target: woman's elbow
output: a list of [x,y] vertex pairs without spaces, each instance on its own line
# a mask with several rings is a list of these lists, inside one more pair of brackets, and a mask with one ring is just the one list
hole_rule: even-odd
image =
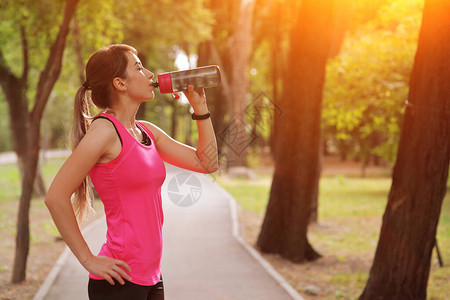
[[219,168],[217,163],[210,171],[209,173],[214,173],[214,172],[218,171]]
[[204,174],[208,174],[216,172],[218,170],[218,166],[217,164],[215,165],[208,164],[204,164],[194,169],[190,169],[193,171]]
[[216,172],[219,168],[218,169],[218,164],[216,163],[217,164],[209,165],[207,169],[206,167],[206,172],[204,173],[209,174]]
[[52,207],[59,202],[58,199],[61,199],[61,196],[56,194],[57,193],[52,192],[52,189],[50,189],[47,193],[45,197],[44,202],[47,207],[48,208]]
[[54,204],[54,198],[52,197],[51,196],[48,192],[44,200],[44,202],[47,207],[48,208]]
[[205,174],[209,174],[217,171],[218,169],[218,161],[213,159],[212,160],[208,160],[204,159],[205,160],[198,159],[195,169],[190,169],[192,170],[201,173]]

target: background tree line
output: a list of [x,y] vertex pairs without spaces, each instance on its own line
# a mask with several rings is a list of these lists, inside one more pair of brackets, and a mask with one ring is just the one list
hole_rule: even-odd
[[[437,40],[448,46],[448,35],[442,34],[440,24],[422,25],[422,52],[416,52],[423,7],[422,0],[320,1],[255,0],[222,2],[215,0],[169,1],[48,1],[0,1],[0,79],[3,92],[0,96],[1,117],[0,151],[14,150],[18,153],[23,177],[18,224],[16,262],[13,282],[24,280],[29,236],[27,215],[35,178],[40,178],[37,162],[40,145],[44,148],[65,147],[71,120],[71,110],[74,92],[84,80],[83,68],[87,59],[96,49],[111,43],[128,43],[137,48],[146,67],[156,74],[175,69],[174,60],[180,52],[197,59],[197,65],[217,64],[222,68],[223,87],[207,92],[221,154],[227,166],[248,166],[248,151],[269,151],[275,160],[275,172],[266,218],[257,243],[263,252],[276,252],[295,262],[317,259],[320,255],[306,239],[308,223],[316,220],[321,155],[332,153],[361,160],[366,165],[371,161],[397,162],[395,174],[407,174],[402,159],[408,148],[415,144],[403,141],[403,153],[397,153],[402,125],[405,136],[410,133],[403,124],[406,98],[420,99],[425,91],[418,86],[427,79],[420,75],[421,65],[416,66],[415,81],[409,81],[413,63],[423,62],[435,45],[427,37],[430,32],[438,31]],[[196,142],[186,110],[190,107],[172,100],[169,96],[159,95],[158,100],[141,107],[138,117],[149,119],[178,139],[189,144]],[[423,18],[435,17],[448,29],[439,11],[450,12],[444,0],[428,0]],[[433,246],[433,221],[439,217],[441,194],[435,194],[432,200],[434,210],[425,234],[427,251]],[[377,292],[380,261],[385,259],[381,247],[365,295]],[[438,172],[448,175],[448,144],[444,144],[444,154],[435,157],[446,167]],[[431,61],[430,82],[438,82],[438,76],[446,73],[434,68],[436,61]],[[448,137],[448,123],[440,124],[444,131],[427,138]],[[394,281],[391,295],[402,295],[408,291],[396,290]],[[435,96],[448,96],[446,84]],[[437,100],[433,104],[444,111],[449,108]],[[429,184],[442,186],[442,176]],[[417,126],[417,120],[409,119],[408,126]],[[399,219],[407,226],[408,214]],[[398,186],[392,186],[392,195],[398,192]],[[396,197],[390,196],[389,201],[395,203]],[[418,209],[413,203],[410,212]],[[405,197],[414,197],[413,191]]]
[[[330,53],[324,90],[323,121],[322,119],[324,152],[340,155],[343,159],[352,158],[367,161],[371,158],[391,163],[395,156],[404,105],[408,89],[408,80],[416,47],[422,7],[422,1],[397,1],[377,0],[369,3],[348,1],[339,8],[342,23],[335,33],[335,43]],[[138,49],[148,68],[156,74],[177,69],[174,64],[175,56],[178,51],[198,56],[198,64],[214,63],[210,46],[212,40],[219,55],[225,74],[230,73],[231,56],[228,43],[234,31],[231,20],[237,18],[239,1],[229,1],[227,10],[217,1],[189,1],[180,6],[175,2],[135,1],[131,3],[110,1],[82,1],[78,5],[66,46],[60,78],[56,83],[46,108],[42,131],[42,148],[66,148],[71,119],[72,95],[82,80],[84,63],[93,51],[109,43],[120,42],[130,43]],[[247,97],[252,100],[263,91],[270,101],[276,101],[280,96],[282,72],[286,68],[287,34],[295,18],[293,11],[300,5],[300,1],[260,0],[255,5],[253,21],[253,40],[249,65],[250,86]],[[30,32],[30,60],[34,76],[30,77],[30,86],[36,85],[36,73],[42,65],[51,35],[58,25],[57,18],[49,18],[47,14],[60,15],[64,1],[14,2],[3,1],[2,20],[0,27],[1,48],[7,60],[18,73],[22,64],[18,23],[27,22],[37,34]],[[178,139],[191,143],[195,136],[188,128],[189,123],[180,121],[187,108],[166,95],[157,95],[162,101],[151,102],[142,112],[147,118],[158,121],[159,125]],[[13,151],[9,127],[9,116],[4,96],[0,92],[0,151]],[[257,143],[250,145],[253,151],[269,142],[271,122],[262,122],[257,128],[253,125],[258,135]],[[219,114],[227,104],[220,90],[209,91],[208,99]],[[217,132],[223,129],[224,121],[217,118]],[[46,11],[40,11],[33,15],[33,7],[47,7]],[[188,12],[197,22],[186,22]]]

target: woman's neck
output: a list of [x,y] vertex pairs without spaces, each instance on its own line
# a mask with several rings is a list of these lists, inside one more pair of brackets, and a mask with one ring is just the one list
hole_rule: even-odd
[[136,115],[140,105],[134,106],[126,105],[128,106],[112,107],[110,108],[105,112],[114,115],[116,119],[117,119],[128,129],[135,128],[135,125]]

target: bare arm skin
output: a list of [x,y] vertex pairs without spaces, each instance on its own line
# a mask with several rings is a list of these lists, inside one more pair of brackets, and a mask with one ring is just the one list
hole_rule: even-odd
[[[169,136],[162,130],[158,127],[150,122],[142,121],[143,124],[152,132],[155,137],[155,141],[158,152],[163,160],[178,167],[202,173],[211,173],[217,171],[218,167],[218,161],[217,144],[211,118],[203,120],[196,120],[198,129],[198,142],[197,149],[179,142]],[[185,94],[194,110],[194,114],[201,115],[207,113],[208,109],[206,104],[206,100],[203,89],[194,91],[192,86],[190,85],[187,93]]]
[[102,256],[93,256],[81,233],[70,200],[71,196],[88,174],[90,170],[101,157],[107,153],[108,146],[117,139],[117,135],[109,121],[100,119],[93,122],[86,134],[71,155],[63,165],[55,177],[45,198],[45,202],[62,237],[84,268],[93,274],[105,278],[110,284],[114,284],[112,277],[116,278],[120,284],[124,284],[122,277],[131,280],[130,276],[120,267],[132,271],[125,262]]

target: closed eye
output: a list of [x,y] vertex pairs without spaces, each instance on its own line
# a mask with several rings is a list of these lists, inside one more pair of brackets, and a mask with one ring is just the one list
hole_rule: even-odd
[[143,70],[143,67],[141,63],[139,62],[137,62],[134,64],[138,66],[138,69],[139,71]]

